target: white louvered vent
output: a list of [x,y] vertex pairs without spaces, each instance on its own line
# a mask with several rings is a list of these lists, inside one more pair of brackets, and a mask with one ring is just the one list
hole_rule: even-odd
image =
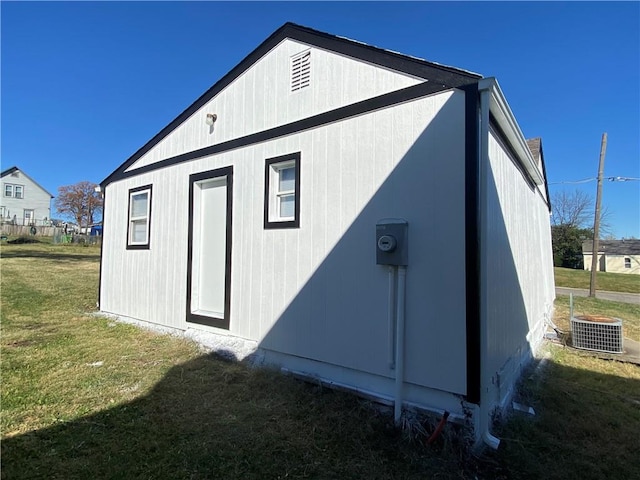
[[291,92],[295,92],[303,88],[310,86],[311,60],[311,50],[307,50],[292,57],[291,58]]

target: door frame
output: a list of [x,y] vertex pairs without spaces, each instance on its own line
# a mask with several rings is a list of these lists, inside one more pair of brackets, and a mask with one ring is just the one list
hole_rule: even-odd
[[[188,231],[188,237],[186,307],[186,322],[221,328],[229,330],[230,316],[231,270],[232,248],[232,223],[233,177],[233,165],[189,175]],[[192,278],[194,211],[194,196],[195,184],[204,180],[215,180],[226,176],[226,227],[225,280],[224,313],[222,318],[200,315],[192,313]]]

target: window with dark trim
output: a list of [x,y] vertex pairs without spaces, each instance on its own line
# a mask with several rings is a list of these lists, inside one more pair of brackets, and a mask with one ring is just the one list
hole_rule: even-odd
[[151,212],[152,190],[152,185],[146,185],[129,190],[128,220],[127,229],[127,249],[149,249],[150,243],[150,228]]
[[300,216],[300,152],[282,156],[266,159],[265,166],[264,226],[265,229],[289,228],[299,228]]

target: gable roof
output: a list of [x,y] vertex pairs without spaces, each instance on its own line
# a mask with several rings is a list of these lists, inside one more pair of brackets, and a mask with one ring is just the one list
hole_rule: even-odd
[[483,77],[479,74],[383,49],[288,22],[277,30],[194,102],[106,178],[101,183],[102,189],[115,180],[139,159],[237,78],[246,71],[268,52],[286,38],[294,40],[376,65],[420,78],[440,89],[456,88],[473,83]]
[[[602,253],[614,255],[640,255],[640,239],[624,239],[622,240],[600,240],[598,251]],[[593,241],[584,241],[582,245],[582,252],[585,253],[591,254],[593,249]]]
[[17,167],[18,166],[14,166],[7,169],[5,170],[0,173],[0,178],[4,178],[6,176],[18,171],[46,193],[51,197],[49,198],[54,198],[54,196],[34,180],[22,170]]

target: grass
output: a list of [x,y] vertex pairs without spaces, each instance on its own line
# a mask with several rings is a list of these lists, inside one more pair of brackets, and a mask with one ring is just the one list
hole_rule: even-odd
[[[640,421],[640,369],[636,366],[598,359],[564,348],[550,348],[551,358],[545,376],[525,376],[519,399],[534,406],[539,415],[532,418],[513,414],[494,431],[503,438],[499,452],[478,458],[471,457],[449,430],[431,447],[393,427],[389,413],[349,394],[329,390],[269,371],[203,354],[195,345],[180,338],[157,334],[87,314],[95,308],[99,255],[96,247],[39,244],[2,247],[2,366],[2,476],[7,479],[198,478],[262,479],[295,478],[449,479],[631,478],[638,473],[637,438]],[[599,313],[631,318],[637,335],[640,314],[633,306],[595,300],[584,309],[598,308]],[[567,307],[558,299],[559,315]]]
[[[597,289],[599,290],[628,293],[640,293],[640,275],[626,274],[603,272],[597,272]],[[571,269],[568,268],[554,267],[555,281],[556,286],[576,288],[589,289],[590,285],[590,271]]]
[[434,474],[441,478],[474,478],[478,465],[469,461],[450,434],[444,435],[435,447],[426,447],[393,427],[389,414],[353,396],[301,382],[268,370],[258,370],[202,353],[195,345],[179,338],[157,334],[86,314],[95,308],[99,256],[97,248],[66,245],[2,246],[2,478],[95,478],[424,478]]
[[638,444],[640,425],[640,367],[632,364],[604,360],[591,356],[578,353],[565,347],[549,345],[551,358],[542,375],[525,376],[519,391],[519,400],[535,409],[536,417],[515,414],[495,432],[503,441],[495,460],[504,467],[505,477],[521,479],[575,479],[588,480],[637,478],[640,467]]

